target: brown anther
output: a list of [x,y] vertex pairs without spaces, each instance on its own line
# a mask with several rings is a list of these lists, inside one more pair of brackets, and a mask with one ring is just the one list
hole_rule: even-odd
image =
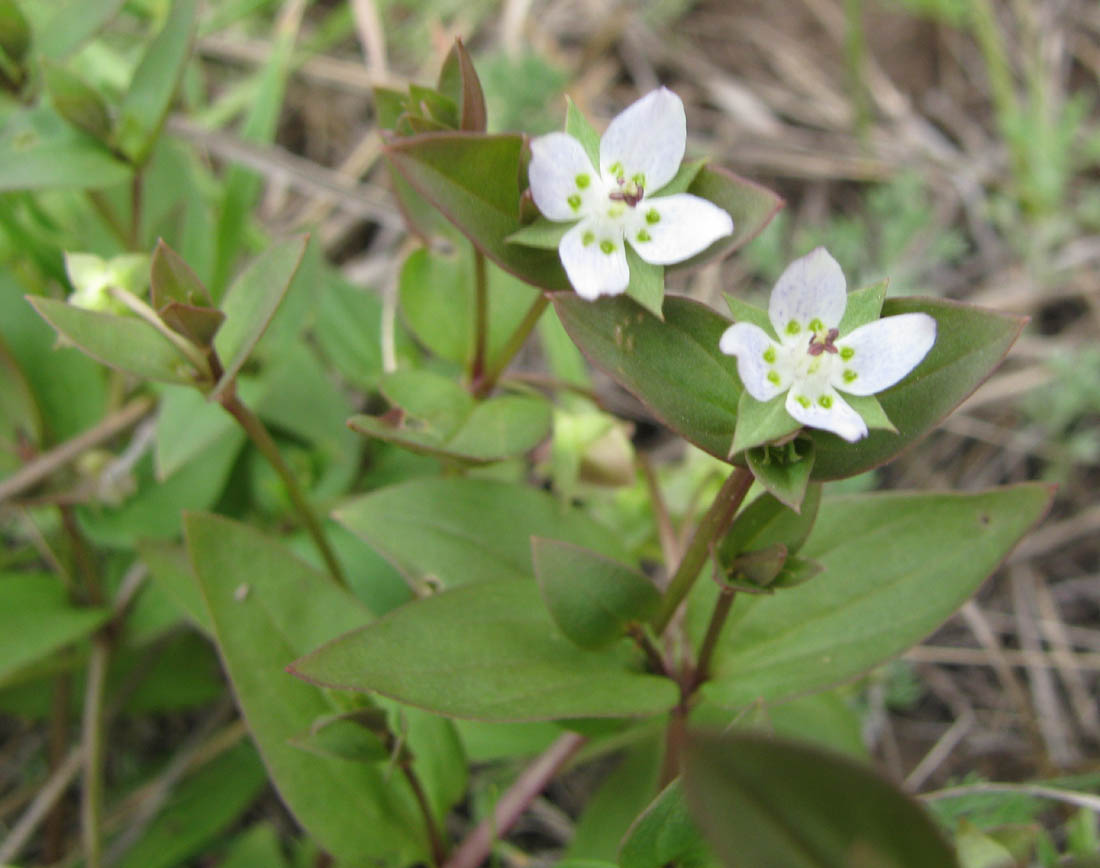
[[834,343],[839,334],[838,328],[831,328],[826,334],[824,341],[817,340],[817,334],[811,335],[809,340],[808,353],[812,356],[816,356],[820,355],[824,352],[835,354],[839,352]]

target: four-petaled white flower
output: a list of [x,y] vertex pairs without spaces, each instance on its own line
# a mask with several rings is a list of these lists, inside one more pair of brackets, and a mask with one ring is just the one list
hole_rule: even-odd
[[936,340],[936,320],[924,313],[907,313],[870,322],[841,337],[838,328],[847,304],[845,276],[835,259],[821,246],[787,267],[770,296],[768,315],[778,342],[757,325],[739,321],[726,330],[719,341],[721,351],[736,356],[739,375],[748,393],[758,401],[766,402],[787,391],[785,409],[795,420],[807,426],[830,431],[853,443],[869,433],[865,421],[837,392],[867,397],[895,385],[920,363]]
[[528,173],[533,200],[543,215],[554,222],[579,221],[561,240],[558,253],[571,283],[581,297],[588,299],[624,292],[630,280],[624,238],[644,261],[660,266],[687,259],[734,230],[730,214],[705,199],[687,193],[653,196],[678,173],[686,145],[686,117],[681,99],[663,87],[638,100],[611,121],[599,144],[599,166],[595,168],[580,141],[565,132],[550,133],[531,141],[532,157]]

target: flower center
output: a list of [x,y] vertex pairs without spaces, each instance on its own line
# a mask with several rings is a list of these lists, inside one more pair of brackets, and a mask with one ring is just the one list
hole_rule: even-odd
[[838,328],[831,328],[822,336],[820,330],[811,335],[807,350],[809,356],[818,356],[826,352],[833,354],[838,354],[838,349],[834,343],[839,334]]
[[644,198],[644,176],[640,173],[636,174],[629,179],[620,171],[615,179],[619,189],[612,190],[609,194],[609,199],[613,201],[621,201],[633,208]]

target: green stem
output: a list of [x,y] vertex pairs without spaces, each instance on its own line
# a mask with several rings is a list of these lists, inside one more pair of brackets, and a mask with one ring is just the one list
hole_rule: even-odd
[[136,251],[141,249],[141,219],[143,203],[143,172],[141,168],[136,168],[131,183],[131,216],[129,236],[129,248]]
[[528,310],[523,319],[512,334],[493,363],[489,365],[483,376],[473,384],[473,393],[476,397],[483,398],[491,392],[504,370],[529,336],[549,303],[549,297],[545,294],[540,294]]
[[711,544],[727,530],[753,481],[753,474],[745,468],[736,467],[727,479],[712,504],[700,522],[668,586],[659,611],[652,623],[654,631],[659,635],[665,630],[678,608],[692,588],[709,555]]
[[401,769],[414,795],[424,819],[429,841],[433,866],[442,866],[446,858],[446,848],[425,792],[417,776],[409,763],[401,763]]
[[736,595],[735,591],[729,588],[722,588],[714,609],[699,651],[697,663],[689,690],[692,694],[709,677],[711,664],[718,640],[724,627]]
[[470,383],[477,383],[484,374],[488,329],[488,306],[489,308],[486,258],[480,250],[475,249],[475,345],[470,374]]
[[110,638],[104,630],[94,638],[88,665],[82,732],[84,753],[84,768],[81,810],[81,825],[86,868],[102,868],[102,846],[103,761],[104,725],[103,703],[110,650]]
[[314,541],[334,581],[339,585],[346,588],[347,582],[339,563],[324,534],[320,523],[304,495],[294,475],[283,459],[275,442],[261,420],[237,398],[235,386],[222,390],[219,400],[222,405],[238,422],[256,446],[281,477],[286,486],[292,502]]

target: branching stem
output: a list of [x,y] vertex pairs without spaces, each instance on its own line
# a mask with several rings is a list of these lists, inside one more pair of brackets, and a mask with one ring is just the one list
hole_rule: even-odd
[[499,354],[486,369],[482,377],[472,384],[473,395],[481,399],[490,394],[504,370],[522,346],[534,328],[549,303],[549,296],[541,293],[528,310],[523,319],[509,338]]

